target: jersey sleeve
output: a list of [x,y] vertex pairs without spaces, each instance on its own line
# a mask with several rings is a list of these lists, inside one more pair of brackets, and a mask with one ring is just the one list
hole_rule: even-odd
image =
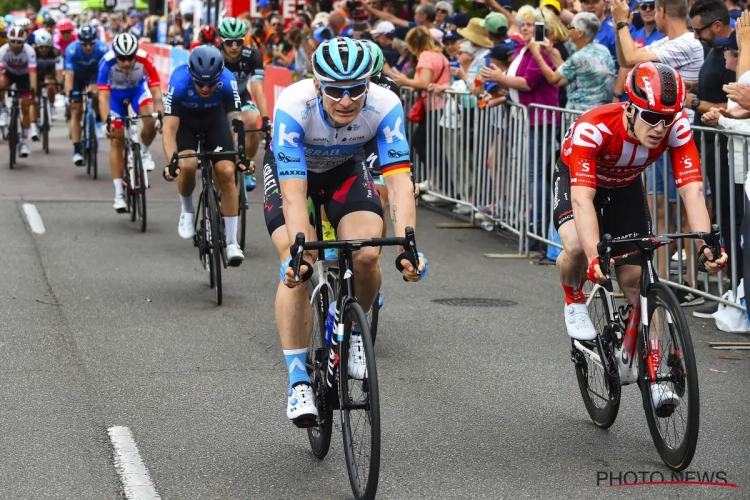
[[147,80],[147,84],[149,88],[156,87],[161,85],[160,77],[156,68],[153,58],[147,53],[139,49],[137,53],[137,60],[142,63],[144,67],[144,73]]
[[376,133],[378,150],[381,166],[381,171],[384,178],[398,173],[410,173],[410,148],[405,136],[403,108],[398,100],[393,96],[396,101],[396,105],[388,112],[378,126]]
[[4,70],[6,54],[9,49],[9,45],[7,43],[6,45],[0,46],[0,73]]
[[180,103],[179,91],[184,85],[184,83],[180,81],[179,71],[172,73],[169,81],[166,94],[164,97],[164,112],[165,116],[174,116],[179,117],[182,110],[182,107]]
[[596,168],[596,157],[604,139],[601,131],[595,125],[580,118],[573,126],[564,144],[564,156],[570,171],[570,179],[571,187],[580,186],[596,189],[597,185]]
[[114,53],[109,53],[99,62],[99,70],[97,80],[97,86],[98,90],[103,91],[110,91],[111,89],[110,81],[109,80],[110,72],[114,58]]
[[689,119],[684,109],[681,115],[671,128],[669,134],[668,143],[675,181],[678,188],[694,182],[703,182],[701,167],[700,156],[694,141]]
[[[283,99],[289,88],[279,96],[278,103],[274,112],[274,123],[272,151],[276,160],[279,181],[287,179],[307,179],[307,167],[303,142],[305,135],[304,127],[290,114],[292,106],[285,106],[287,101]],[[284,109],[288,107],[290,112]],[[292,99],[292,103],[297,102]]]
[[63,70],[64,65],[64,61],[62,55],[58,49],[54,48],[52,49],[58,52],[57,53],[55,60],[55,71],[59,71]]
[[24,49],[28,55],[28,69],[30,73],[35,73],[37,69],[37,62],[36,53],[34,49],[29,45],[24,45]]
[[251,66],[250,81],[263,81],[264,77],[264,73],[263,58],[261,53],[257,50],[253,50],[251,57]]
[[222,82],[224,82],[222,89],[222,102],[226,113],[235,112],[240,112],[242,104],[240,99],[237,81],[233,74],[229,70],[225,69],[222,78]]
[[65,60],[64,69],[68,71],[75,71],[76,47],[72,42],[65,50]]

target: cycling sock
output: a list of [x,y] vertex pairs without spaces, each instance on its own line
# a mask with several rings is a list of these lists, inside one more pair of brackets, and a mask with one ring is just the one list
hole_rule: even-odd
[[113,179],[115,190],[116,197],[120,197],[124,194],[123,183],[122,178],[116,178],[118,179]]
[[194,213],[194,208],[193,204],[192,195],[188,196],[184,196],[180,195],[181,202],[182,212],[187,213]]
[[561,283],[563,289],[565,293],[565,298],[567,306],[574,303],[585,303],[586,299],[584,294],[582,290],[582,286],[572,287],[565,284]]
[[82,149],[82,143],[78,142],[74,142],[73,144],[74,148],[74,153],[82,154],[83,147]]
[[298,383],[304,382],[309,384],[311,382],[306,368],[306,360],[308,349],[306,348],[300,348],[302,349],[283,350],[287,366],[289,377],[289,390]]
[[24,128],[22,129],[21,140],[25,141],[28,138],[29,134],[29,130],[28,128]]
[[233,244],[237,244],[237,236],[238,216],[224,216],[224,220],[226,231],[226,241],[227,245]]
[[142,156],[150,153],[150,146],[143,144],[142,147]]

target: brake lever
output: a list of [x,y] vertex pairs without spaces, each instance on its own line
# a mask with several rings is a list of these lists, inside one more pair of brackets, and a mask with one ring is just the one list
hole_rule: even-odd
[[704,252],[706,247],[711,251],[713,259],[714,260],[721,258],[721,234],[719,224],[712,224],[711,231],[704,240],[706,245],[700,249],[698,259],[699,257],[699,265],[698,267],[700,271],[705,272],[706,270],[705,265],[708,259]]
[[295,281],[300,281],[299,273],[302,262],[303,253],[303,249],[305,241],[305,237],[304,233],[300,232],[296,235],[295,241],[290,250],[292,257],[292,267]]
[[610,278],[610,270],[611,248],[612,236],[608,233],[603,236],[602,242],[601,240],[597,245],[597,251],[599,255],[599,263],[602,273],[608,281]]

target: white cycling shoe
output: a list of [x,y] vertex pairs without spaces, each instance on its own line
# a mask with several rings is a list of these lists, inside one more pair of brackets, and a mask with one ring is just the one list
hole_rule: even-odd
[[592,340],[596,338],[597,332],[590,318],[587,307],[585,303],[573,303],[575,304],[566,305],[564,309],[565,322],[568,335],[572,338],[578,340]]
[[84,163],[83,159],[83,155],[80,153],[75,153],[73,157],[73,161],[74,165],[79,166],[83,166]]
[[50,110],[50,115],[51,121],[56,121],[58,117],[56,108],[53,105]]
[[366,359],[364,351],[362,338],[360,334],[353,332],[351,333],[348,357],[348,374],[352,379],[363,380],[367,375]]
[[227,258],[227,262],[228,266],[235,267],[240,266],[244,259],[244,255],[239,245],[235,243],[231,244],[228,244],[226,248]]
[[36,123],[32,122],[33,123],[30,123],[29,135],[32,141],[39,141],[40,138],[38,128]]
[[116,196],[114,200],[113,207],[117,213],[123,213],[127,212],[127,204],[124,193],[123,195]]
[[155,163],[152,158],[152,156],[150,152],[146,153],[142,153],[142,164],[145,171],[153,171],[155,168]]
[[30,153],[30,150],[28,144],[24,142],[21,142],[19,146],[19,157],[24,158],[28,157]]
[[665,383],[656,383],[651,385],[651,394],[654,410],[658,417],[667,417],[679,406],[680,402],[679,396],[674,393]]
[[4,127],[8,126],[9,116],[7,109],[3,108],[0,112],[0,127]]
[[178,233],[181,238],[186,239],[190,239],[194,237],[195,233],[194,224],[194,220],[195,214],[193,213],[181,212],[178,227]]
[[302,428],[316,425],[318,414],[311,385],[303,382],[295,385],[288,393],[287,417],[297,426]]

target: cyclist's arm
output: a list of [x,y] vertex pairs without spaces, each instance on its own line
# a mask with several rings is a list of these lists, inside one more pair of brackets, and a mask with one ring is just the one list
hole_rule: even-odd
[[[235,120],[241,120],[241,102],[238,91],[238,86],[235,77],[231,74],[231,79],[227,82],[225,82],[222,89],[223,95],[223,106],[227,113],[227,118],[230,125],[230,130],[232,130],[232,122]],[[237,150],[237,135],[232,132],[232,138],[235,151]]]
[[269,112],[264,87],[264,73],[262,55],[259,51],[253,51],[252,57],[256,70],[250,76],[250,81],[248,90],[259,110],[261,117],[269,117]]
[[594,204],[594,197],[596,193],[596,189],[588,187],[578,186],[571,186],[571,199],[575,226],[578,237],[587,259],[588,263],[598,257],[597,245],[600,239],[598,221]]
[[109,77],[111,66],[107,61],[103,61],[99,66],[99,70],[97,78],[97,86],[99,94],[99,107],[100,115],[105,122],[108,116],[109,118],[110,110],[110,102],[111,88],[109,80]]
[[659,62],[658,56],[653,52],[645,48],[639,48],[635,43],[629,29],[621,29],[616,31],[617,60],[620,66],[631,67],[641,62]]
[[597,184],[596,167],[596,157],[599,147],[602,143],[601,133],[593,124],[582,121],[578,121],[572,131],[571,152],[567,159],[570,174],[571,192],[571,201],[576,231],[583,250],[589,263],[598,256],[597,247],[600,237],[598,221],[594,204]]
[[64,68],[65,78],[64,87],[66,96],[68,96],[72,90],[74,75],[75,66],[74,63],[74,58],[75,52],[74,47],[68,47],[65,52],[65,57]]
[[38,80],[36,76],[37,71],[37,67],[36,54],[34,49],[30,49],[29,53],[29,57],[28,68],[30,76],[30,83],[33,93],[34,98],[39,96],[38,87]]
[[167,160],[169,162],[174,154],[177,150],[176,134],[179,127],[180,121],[180,116],[168,115],[163,118],[162,140],[164,153]]
[[164,111],[163,100],[160,77],[156,69],[152,58],[149,54],[142,55],[140,50],[137,52],[138,58],[144,66],[144,75],[146,78],[148,86],[153,98],[155,111]]

